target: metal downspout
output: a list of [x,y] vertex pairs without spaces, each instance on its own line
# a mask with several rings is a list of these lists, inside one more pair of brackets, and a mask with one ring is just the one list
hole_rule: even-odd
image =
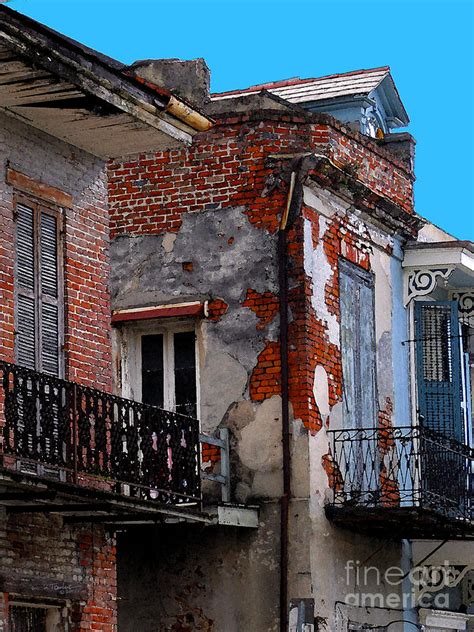
[[279,290],[280,301],[279,306],[280,328],[279,340],[281,363],[282,428],[283,486],[283,494],[280,500],[280,632],[287,632],[288,628],[288,568],[289,557],[288,553],[289,541],[289,509],[291,494],[291,464],[290,441],[289,411],[288,374],[288,281],[287,258],[287,222],[296,182],[296,172],[292,171],[286,205],[281,220],[278,235],[278,252]]

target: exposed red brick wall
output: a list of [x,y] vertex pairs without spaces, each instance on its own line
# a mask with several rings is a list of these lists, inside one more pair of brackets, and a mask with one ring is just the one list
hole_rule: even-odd
[[281,366],[280,347],[278,341],[267,341],[265,347],[258,356],[256,365],[251,375],[249,388],[250,396],[253,401],[263,401],[281,393]]
[[325,454],[322,458],[322,465],[327,475],[328,479],[329,487],[335,491],[335,492],[343,490],[344,482],[340,470],[337,464],[334,460],[332,454]]
[[61,524],[60,518],[40,514],[4,517],[0,522],[0,554],[9,573],[1,575],[4,608],[0,608],[0,631],[3,623],[5,631],[8,620],[8,595],[15,594],[9,601],[19,597],[24,601],[34,600],[47,603],[48,599],[70,601],[71,607],[68,613],[72,632],[89,631],[116,632],[116,555],[114,539],[100,526],[71,527]]
[[201,447],[201,463],[203,467],[202,469],[206,471],[212,471],[216,463],[220,462],[221,458],[221,450],[219,446],[203,443]]
[[269,204],[267,180],[276,170],[266,159],[271,154],[313,150],[330,158],[336,166],[349,171],[375,192],[399,204],[408,211],[412,210],[413,179],[404,166],[390,157],[373,143],[357,135],[342,132],[339,126],[309,123],[307,119],[296,115],[261,113],[255,116],[245,115],[225,118],[209,131],[200,135],[192,147],[142,155],[125,161],[111,161],[110,166],[109,190],[112,235],[127,233],[136,234],[174,232],[179,231],[182,213],[243,205],[250,222],[273,233],[278,229],[279,216],[275,212],[275,204],[281,210],[285,200],[286,189],[276,186],[272,193],[272,205]]
[[[110,162],[109,192],[112,235],[160,234],[179,231],[184,213],[197,213],[242,206],[242,212],[254,226],[273,234],[277,231],[288,193],[288,173],[284,174],[285,162],[276,160],[271,155],[313,151],[328,158],[331,163],[378,194],[409,212],[413,210],[413,178],[407,167],[368,139],[344,129],[340,124],[310,122],[304,115],[261,112],[257,114],[228,116],[219,121],[213,129],[198,136],[191,148],[140,155],[136,159]],[[310,432],[315,433],[322,427],[322,420],[313,393],[315,368],[319,365],[324,367],[328,376],[330,406],[342,399],[342,368],[339,346],[330,342],[325,322],[319,319],[311,303],[312,281],[304,271],[303,222],[300,216],[288,234],[290,324],[289,329],[289,394],[294,416],[301,419]],[[333,272],[324,289],[329,312],[339,317],[338,260],[342,256],[366,269],[370,267],[370,235],[360,234],[360,227],[351,224],[347,217],[335,217],[320,235],[318,212],[305,206],[302,215],[311,222],[311,237],[314,248],[322,241],[325,254]],[[264,348],[259,354],[249,380],[249,396],[253,401],[260,402],[281,393],[281,360],[278,340],[267,340]],[[269,292],[258,293],[250,286],[241,305],[257,314],[257,330],[262,332],[278,313],[279,297]],[[221,313],[212,309],[210,319],[219,320]]]
[[13,283],[14,277],[14,259],[13,254],[14,232],[14,226],[12,221],[13,211],[11,204],[7,204],[2,200],[0,203],[0,295],[1,307],[0,330],[0,349],[1,357],[8,361],[14,361],[14,287]]
[[86,198],[81,206],[66,214],[65,233],[65,260],[64,271],[66,304],[66,328],[65,345],[67,378],[103,390],[111,390],[111,349],[110,334],[111,330],[110,317],[111,312],[109,286],[109,233],[108,213],[105,201],[101,199],[91,200],[88,204]]
[[366,143],[362,144],[359,139],[350,134],[345,133],[340,129],[328,125],[328,155],[337,166],[350,170],[356,178],[376,193],[389,199],[409,212],[413,211],[413,177],[408,173],[405,165],[383,157],[374,147],[368,147]]
[[226,313],[229,307],[227,303],[223,300],[219,298],[216,298],[208,303],[208,317],[207,315],[208,320],[215,322],[219,321]]
[[243,306],[252,310],[256,315],[259,321],[255,327],[259,330],[264,329],[267,325],[273,321],[279,310],[279,297],[269,291],[261,293],[249,288],[244,303],[243,301]]

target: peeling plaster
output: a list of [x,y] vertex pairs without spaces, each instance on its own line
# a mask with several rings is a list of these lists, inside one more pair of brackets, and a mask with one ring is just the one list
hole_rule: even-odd
[[280,472],[282,459],[281,434],[281,396],[273,396],[258,406],[254,420],[244,427],[241,432],[241,438],[238,449],[241,462],[248,468],[257,472]]
[[[304,219],[304,266],[305,272],[312,281],[312,295],[311,300],[312,306],[318,318],[325,322],[329,341],[332,344],[339,345],[339,325],[336,316],[330,313],[326,304],[325,289],[326,284],[332,277],[333,271],[324,251],[324,245],[321,239],[316,249],[313,248],[311,221]],[[320,217],[320,234],[324,234],[328,224],[326,218]]]
[[376,250],[371,257],[371,268],[375,275],[375,304],[376,308],[375,313],[376,339],[379,340],[385,332],[390,332],[392,325],[392,291],[390,267],[390,257],[385,253]]
[[313,391],[314,397],[322,418],[323,423],[324,425],[330,412],[329,397],[329,384],[327,372],[322,365],[318,365],[315,370],[314,375]]
[[201,412],[202,419],[206,421],[202,431],[211,431],[219,425],[226,412],[233,403],[242,400],[248,381],[248,375],[246,370],[237,360],[227,353],[219,352],[206,355],[206,360],[201,370],[205,375],[205,380],[202,380],[200,392]]
[[168,233],[163,236],[162,243],[162,247],[166,253],[171,253],[173,250],[177,235],[174,233]]

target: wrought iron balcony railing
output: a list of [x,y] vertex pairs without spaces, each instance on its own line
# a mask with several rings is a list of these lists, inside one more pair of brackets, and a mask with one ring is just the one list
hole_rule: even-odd
[[200,480],[199,425],[196,419],[132,401],[1,361],[0,366],[1,387],[0,396],[0,420],[3,438],[3,467],[75,484],[109,490],[143,499],[174,505],[200,501],[201,493]]
[[376,515],[377,510],[412,509],[432,512],[442,518],[472,525],[473,515],[472,487],[474,467],[474,451],[471,447],[432,431],[420,425],[392,428],[385,427],[338,430],[329,431],[331,446],[331,484],[333,495],[330,505],[333,509],[344,508],[346,515],[352,510],[365,510],[366,514]]

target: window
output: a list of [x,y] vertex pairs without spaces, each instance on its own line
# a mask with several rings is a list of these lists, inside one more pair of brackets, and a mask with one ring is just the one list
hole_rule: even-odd
[[65,632],[64,618],[61,613],[61,608],[57,607],[13,603],[9,607],[9,626],[8,628],[10,632]]
[[185,325],[164,325],[158,328],[155,324],[141,328],[124,328],[122,334],[127,352],[123,354],[124,388],[124,395],[140,400],[144,403],[149,404],[197,418],[198,412],[197,366],[196,359],[196,332]]
[[339,263],[341,328],[341,350],[343,370],[343,422],[345,428],[374,428],[377,424],[376,364],[374,285],[374,275],[345,260],[341,259]]
[[16,206],[16,311],[15,315],[16,331],[16,358],[19,365],[54,375],[60,375],[62,371],[61,360],[62,331],[61,327],[62,311],[62,294],[60,260],[60,246],[59,213],[41,204],[25,198],[18,198]]
[[195,331],[171,332],[141,335],[141,360],[142,402],[194,417],[197,417]]

